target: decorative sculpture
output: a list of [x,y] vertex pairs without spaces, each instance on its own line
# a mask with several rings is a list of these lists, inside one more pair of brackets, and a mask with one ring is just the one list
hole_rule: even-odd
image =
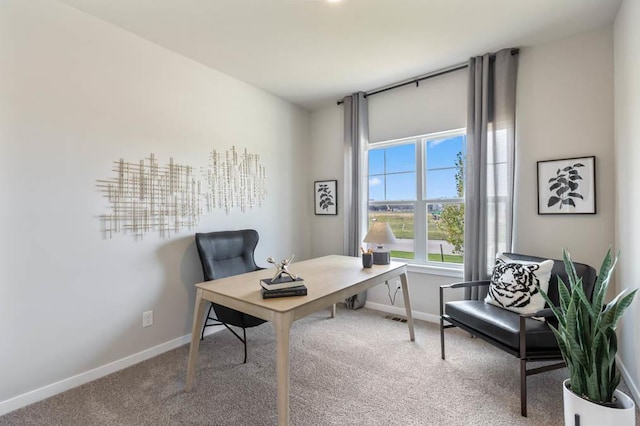
[[130,162],[123,159],[114,162],[112,178],[96,180],[99,190],[108,201],[109,212],[100,216],[103,234],[108,238],[112,238],[115,233],[130,233],[137,239],[152,231],[158,231],[161,237],[167,237],[180,231],[185,228],[192,229],[199,223],[201,217],[205,212],[210,213],[216,208],[224,209],[228,215],[233,207],[239,207],[243,214],[247,209],[262,205],[266,195],[266,172],[259,155],[250,153],[245,149],[241,154],[233,147],[225,152],[212,151],[207,166],[202,168],[205,186],[197,177],[192,166],[176,163],[171,157],[168,164],[159,164],[154,154],[135,162]]
[[285,274],[290,277],[292,281],[298,280],[298,276],[290,272],[288,269],[289,264],[293,261],[295,255],[291,255],[291,257],[287,259],[282,259],[279,263],[275,261],[272,257],[267,258],[267,262],[273,264],[276,268],[276,272],[271,280],[271,283],[275,283],[282,279]]
[[211,191],[206,198],[208,212],[215,208],[224,209],[228,216],[232,208],[239,207],[243,214],[248,209],[261,205],[266,195],[266,176],[265,167],[261,164],[259,155],[249,153],[246,149],[241,153],[237,152],[234,145],[230,150],[219,152],[214,149],[210,154],[210,160],[208,166],[203,170]]
[[130,233],[137,238],[142,238],[147,232],[158,231],[161,236],[166,237],[185,228],[192,229],[197,225],[202,214],[201,197],[201,183],[196,178],[192,167],[174,162],[171,157],[168,164],[160,165],[152,152],[149,157],[141,159],[137,162],[129,162],[122,159],[114,162],[113,177],[99,180],[97,186],[108,201],[110,212],[101,216],[104,235],[111,239],[114,233]]

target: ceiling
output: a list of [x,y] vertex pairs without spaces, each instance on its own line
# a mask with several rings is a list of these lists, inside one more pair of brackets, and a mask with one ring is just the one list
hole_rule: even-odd
[[470,57],[506,47],[524,47],[565,37],[612,23],[622,0],[346,0],[336,3],[319,0],[60,0],[65,3],[191,59],[308,109],[314,109],[356,91],[368,91],[464,62]]

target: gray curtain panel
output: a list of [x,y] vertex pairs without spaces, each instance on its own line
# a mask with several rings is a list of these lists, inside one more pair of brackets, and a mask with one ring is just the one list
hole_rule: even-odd
[[[359,257],[363,234],[366,230],[366,221],[361,220],[363,213],[367,211],[367,189],[365,185],[366,149],[368,142],[368,104],[364,92],[358,92],[343,99],[344,115],[344,123],[345,177],[344,194],[345,230],[344,255]],[[357,309],[365,305],[366,299],[366,291],[346,300],[347,308]]]
[[[467,157],[465,187],[465,238],[464,280],[471,281],[488,279],[497,252],[510,251],[512,246],[513,189],[514,185],[516,84],[518,55],[512,53],[512,49],[504,49],[493,55],[488,54],[470,58],[469,65],[468,111],[467,120]],[[486,294],[478,294],[478,288],[466,290],[465,298],[482,300]]]

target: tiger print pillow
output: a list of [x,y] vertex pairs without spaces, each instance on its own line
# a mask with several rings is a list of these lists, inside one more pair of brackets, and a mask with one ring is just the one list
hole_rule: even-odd
[[540,263],[514,260],[500,254],[496,258],[496,262],[491,279],[488,294],[485,298],[485,302],[519,313],[532,313],[544,308],[545,302],[536,285],[546,292],[548,288],[552,269],[554,264],[553,260],[546,260]]

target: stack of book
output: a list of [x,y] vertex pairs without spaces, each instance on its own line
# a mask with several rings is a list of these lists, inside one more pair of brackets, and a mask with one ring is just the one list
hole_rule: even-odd
[[280,297],[299,296],[307,295],[307,288],[304,284],[304,280],[300,278],[294,280],[289,277],[282,277],[273,282],[269,278],[260,280],[260,283],[262,287],[261,290],[263,299]]

